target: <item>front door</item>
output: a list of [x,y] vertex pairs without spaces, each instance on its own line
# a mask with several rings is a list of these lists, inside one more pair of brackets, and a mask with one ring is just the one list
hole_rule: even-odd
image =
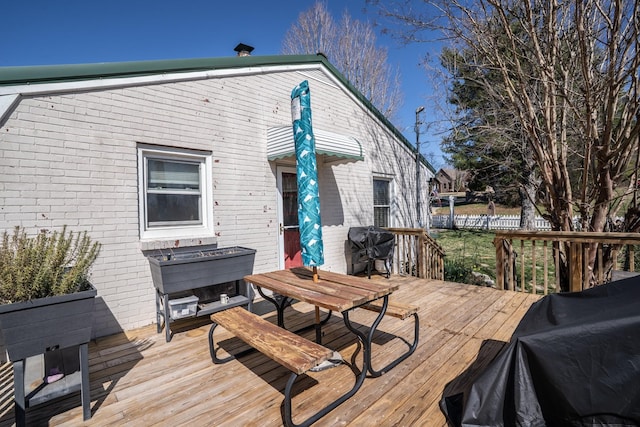
[[297,177],[295,168],[287,167],[278,167],[278,174],[279,214],[279,239],[280,267],[286,269],[302,266],[301,250],[300,245],[300,234],[298,220],[297,183]]

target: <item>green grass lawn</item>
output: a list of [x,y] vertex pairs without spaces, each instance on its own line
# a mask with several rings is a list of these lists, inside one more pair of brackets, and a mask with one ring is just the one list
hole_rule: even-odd
[[[470,277],[471,271],[485,274],[495,281],[496,273],[496,266],[495,249],[493,242],[495,236],[494,232],[483,230],[447,230],[438,229],[430,231],[432,235],[444,249],[446,253],[445,262],[445,280],[461,283],[471,283]],[[530,292],[533,285],[532,255],[535,251],[536,263],[536,283],[537,293],[541,293],[544,286],[544,252],[543,245],[539,242],[533,249],[531,241],[525,241],[523,246],[520,240],[513,240],[513,249],[517,253],[516,268],[518,289],[522,280],[522,262],[524,258],[525,290]],[[627,251],[633,250],[634,266],[632,270],[640,271],[640,245],[622,247],[618,254],[618,269],[626,270],[630,268]],[[550,242],[547,251],[548,262],[547,269],[547,278],[548,292],[555,292],[556,280],[552,246]],[[480,214],[486,207],[480,204],[471,204],[459,209],[466,214]]]
[[445,279],[462,283],[468,283],[468,274],[472,271],[486,274],[495,280],[495,267],[496,263],[495,256],[495,250],[493,245],[494,233],[480,230],[433,230],[432,235],[437,241],[446,251],[445,266]]
[[[481,230],[433,230],[432,235],[444,249],[446,253],[445,262],[445,280],[461,283],[472,283],[469,276],[472,271],[485,274],[495,281],[496,274],[496,254],[493,240],[495,236],[493,232]],[[525,256],[525,289],[530,292],[532,285],[532,265],[530,257],[531,251],[530,243],[526,242],[524,253],[518,256],[516,269],[518,282],[521,282],[521,257]],[[544,270],[542,249],[541,245],[536,248],[536,280],[538,288],[543,281],[543,274]],[[555,271],[552,261],[548,267],[548,282],[550,287],[549,291],[553,292],[554,277]],[[515,252],[522,252],[518,241],[514,248]]]

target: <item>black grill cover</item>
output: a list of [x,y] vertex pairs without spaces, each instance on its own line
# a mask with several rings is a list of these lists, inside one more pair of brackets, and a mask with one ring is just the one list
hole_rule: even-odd
[[366,227],[350,227],[348,234],[348,239],[350,244],[352,255],[352,263],[356,263],[367,262],[371,260],[382,259],[388,259],[392,257],[394,244],[394,236],[392,232],[373,226]]
[[457,426],[640,426],[640,277],[633,277],[579,292],[548,295],[534,304],[524,316],[507,346],[485,370],[479,374],[463,392],[443,397],[440,405],[450,424]]

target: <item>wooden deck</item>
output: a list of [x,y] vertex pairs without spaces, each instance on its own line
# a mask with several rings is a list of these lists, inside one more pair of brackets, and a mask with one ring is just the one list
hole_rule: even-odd
[[[206,340],[210,324],[200,319],[198,324],[192,321],[172,324],[175,336],[169,344],[165,342],[164,333],[157,334],[155,325],[96,340],[90,346],[91,419],[83,423],[79,394],[27,410],[27,425],[76,426],[103,426],[124,425],[149,426],[280,426],[283,391],[290,372],[259,353],[253,353],[223,365],[212,365]],[[454,283],[393,276],[401,287],[391,298],[420,306],[420,343],[415,353],[394,369],[379,378],[368,378],[355,396],[315,424],[319,426],[369,426],[373,421],[380,426],[445,426],[446,422],[438,405],[445,389],[450,390],[464,378],[463,372],[481,368],[501,349],[528,308],[539,296]],[[352,386],[354,376],[347,364],[324,372],[312,373],[299,384],[294,399],[294,420],[300,421],[320,406]],[[396,337],[412,338],[413,321],[385,317],[374,340],[373,367],[382,367],[393,358],[391,353],[404,351],[407,346]],[[362,351],[338,314],[324,328],[323,344],[339,351],[348,362],[355,355],[356,366],[361,366]],[[0,367],[0,426],[13,425],[12,365],[5,364]],[[313,321],[314,308],[302,302],[287,310],[287,327]],[[370,323],[376,313],[358,308],[350,317],[354,325],[364,320]],[[232,349],[241,343],[235,338],[224,339],[225,330],[218,332],[223,348]],[[266,313],[265,317],[275,322],[275,313]],[[314,333],[311,329],[305,336],[313,341]],[[387,280],[374,275],[371,280]]]

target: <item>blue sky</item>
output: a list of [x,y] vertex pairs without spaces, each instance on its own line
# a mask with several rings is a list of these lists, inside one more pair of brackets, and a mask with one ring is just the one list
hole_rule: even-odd
[[[309,9],[316,0],[249,0],[241,1],[193,0],[179,1],[157,0],[111,0],[106,2],[87,0],[34,0],[30,1],[8,0],[2,7],[3,22],[0,28],[0,66],[39,65],[231,56],[235,55],[233,48],[240,42],[256,47],[252,55],[279,55],[284,34],[297,19],[300,12]],[[403,46],[390,38],[378,35],[378,44],[389,48],[389,63],[400,68],[404,101],[396,126],[415,144],[414,124],[416,107],[425,105],[424,122],[436,121],[429,76],[419,64],[430,47],[426,44]],[[327,0],[327,6],[338,21],[345,9],[356,19],[374,21],[376,17],[373,10],[367,10],[365,0]],[[432,162],[436,168],[443,166],[439,148],[439,137],[429,134],[424,126],[421,138],[421,152],[428,157],[431,152],[436,156]]]

